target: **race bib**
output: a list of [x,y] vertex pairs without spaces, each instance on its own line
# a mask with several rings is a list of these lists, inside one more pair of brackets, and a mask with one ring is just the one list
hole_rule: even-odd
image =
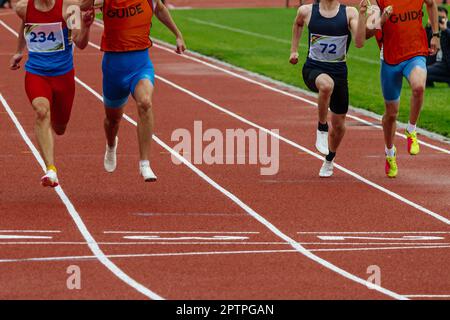
[[29,52],[39,52],[44,53],[64,51],[65,47],[64,36],[61,22],[56,23],[32,24],[25,24],[24,32]]
[[310,39],[310,43],[309,58],[317,61],[324,62],[345,62],[347,55],[347,47],[348,35],[342,36],[328,36],[316,34],[311,34]]

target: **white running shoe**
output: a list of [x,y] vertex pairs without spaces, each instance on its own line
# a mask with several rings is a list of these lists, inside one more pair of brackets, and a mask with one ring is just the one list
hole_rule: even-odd
[[140,173],[143,178],[144,178],[145,182],[154,182],[157,180],[157,176],[155,174],[152,170],[150,166],[149,162],[145,162],[147,163],[141,163],[140,166]]
[[324,178],[329,177],[330,177],[333,175],[334,161],[327,161],[326,158],[320,170],[319,175],[319,176]]
[[116,135],[115,146],[112,148],[110,148],[107,143],[106,146],[106,150],[104,158],[104,167],[107,172],[111,173],[115,171],[117,164],[117,158],[116,154],[118,143],[118,138]]
[[328,146],[328,132],[317,130],[316,142],[315,146],[318,151],[324,155],[328,155],[329,151]]
[[52,170],[48,170],[46,174],[41,178],[41,185],[44,187],[49,187],[54,188],[58,186],[59,184],[59,183],[56,172]]

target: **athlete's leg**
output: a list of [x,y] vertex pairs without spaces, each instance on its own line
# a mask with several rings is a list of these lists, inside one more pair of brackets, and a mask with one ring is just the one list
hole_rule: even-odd
[[335,153],[336,153],[337,150],[345,134],[346,130],[345,122],[346,116],[346,114],[335,114],[333,111],[331,114],[331,121],[332,127],[330,131],[329,148],[330,152]]
[[66,74],[61,76],[51,78],[51,82],[53,94],[53,102],[51,108],[51,122],[53,130],[57,135],[62,135],[66,132],[67,125],[70,119],[73,104],[75,93],[75,88],[74,71],[72,70]]
[[153,131],[154,122],[152,104],[153,89],[153,85],[149,79],[141,79],[137,84],[135,88],[133,96],[136,102],[138,111],[137,131],[139,146],[140,160],[149,160],[151,142]]
[[424,93],[425,91],[427,74],[426,69],[416,66],[411,72],[408,78],[412,91],[410,116],[409,120],[412,125],[416,125],[421,111],[424,99]]
[[31,103],[36,115],[35,125],[34,129],[40,153],[47,167],[54,166],[54,144],[51,126],[51,117],[52,93],[52,89],[49,82],[46,77],[43,77],[33,74],[27,72],[25,78],[25,87],[27,95]]
[[118,134],[120,123],[123,116],[123,112],[124,106],[119,107],[115,108],[112,108],[105,104],[105,111],[104,128],[105,134],[107,141],[107,143],[110,148],[114,148],[116,145],[116,138]]
[[52,132],[51,123],[50,102],[47,98],[41,97],[36,97],[32,102],[32,106],[36,113],[35,129],[35,133],[41,155],[47,168],[50,166],[54,166],[54,140]]
[[385,101],[385,112],[382,119],[383,131],[384,135],[385,145],[388,149],[392,149],[394,145],[395,136],[396,128],[396,121],[398,116],[399,110],[399,101]]
[[330,99],[334,89],[334,81],[329,75],[322,73],[317,77],[315,82],[316,86],[319,91],[318,102],[318,118],[320,123],[324,124],[327,122],[328,108],[330,103]]

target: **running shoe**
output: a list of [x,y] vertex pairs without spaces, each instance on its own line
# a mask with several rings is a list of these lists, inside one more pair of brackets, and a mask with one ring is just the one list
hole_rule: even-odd
[[328,133],[327,131],[323,131],[317,130],[316,141],[315,146],[318,151],[324,155],[326,155],[329,153],[328,144]]
[[110,173],[114,172],[117,166],[117,158],[116,154],[118,143],[118,138],[116,135],[115,146],[111,148],[106,143],[106,150],[104,158],[104,167],[106,171]]
[[54,188],[58,186],[59,184],[59,183],[56,172],[53,170],[47,170],[46,174],[41,178],[41,185],[44,187],[49,187]]
[[333,174],[334,165],[334,161],[329,161],[325,159],[323,164],[318,175],[323,178],[331,177]]
[[405,135],[407,139],[407,145],[408,153],[411,155],[416,155],[420,152],[420,148],[419,143],[417,137],[417,132],[415,131],[411,132],[411,133],[406,130],[405,131]]
[[398,172],[398,168],[396,160],[396,150],[394,146],[394,156],[391,157],[386,155],[385,171],[387,176],[391,178],[395,178],[397,176]]
[[145,182],[154,182],[157,180],[157,176],[155,174],[152,170],[149,163],[145,163],[147,164],[140,164],[140,173],[142,177],[143,177]]

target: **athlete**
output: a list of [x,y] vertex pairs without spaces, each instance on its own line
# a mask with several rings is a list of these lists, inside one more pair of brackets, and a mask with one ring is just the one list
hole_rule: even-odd
[[[393,10],[388,20],[382,26],[381,31],[371,30],[367,32],[367,39],[375,35],[381,49],[381,83],[385,104],[385,111],[382,122],[384,134],[386,159],[385,166],[386,175],[391,178],[397,177],[398,169],[396,158],[397,150],[394,144],[396,129],[396,121],[398,116],[403,77],[407,79],[410,85],[412,93],[410,104],[410,112],[409,121],[405,131],[407,142],[407,152],[411,155],[418,155],[420,148],[416,131],[416,126],[423,103],[427,77],[426,56],[436,54],[440,47],[440,37],[437,6],[434,0],[377,0],[380,11],[391,6]],[[424,14],[422,9],[425,2],[433,32],[430,49],[428,45],[426,32],[423,26],[422,19]]]
[[[36,113],[35,131],[40,153],[45,163],[47,171],[41,179],[41,184],[45,187],[55,187],[59,185],[54,157],[54,142],[53,133],[60,135],[64,134],[70,118],[74,98],[75,88],[73,58],[73,42],[78,48],[83,49],[87,46],[89,39],[89,30],[94,18],[94,12],[90,9],[91,1],[57,0],[20,0],[15,9],[17,14],[23,21],[20,29],[17,50],[10,62],[10,69],[15,70],[20,69],[20,62],[24,55],[24,49],[28,48],[29,57],[26,63],[25,89],[32,106]],[[77,20],[70,8],[73,4],[85,10],[79,18],[79,29],[75,23],[73,29],[68,29],[68,19]]]
[[141,175],[146,182],[156,181],[157,177],[151,169],[149,160],[150,146],[153,130],[153,121],[152,98],[155,80],[154,68],[150,59],[148,49],[153,45],[149,37],[153,14],[176,36],[177,53],[182,54],[186,49],[182,34],[178,29],[165,5],[159,0],[105,0],[103,6],[104,31],[101,46],[102,51],[104,51],[103,64],[103,92],[106,117],[104,122],[104,126],[107,142],[104,160],[104,167],[107,172],[113,172],[117,165],[116,153],[118,142],[117,135],[125,107],[130,93],[136,102],[138,113],[137,130],[140,158],[139,166]]
[[[304,26],[308,26],[309,34],[309,45],[308,56],[302,72],[305,83],[311,91],[318,92],[318,126],[315,146],[326,158],[319,173],[319,177],[330,177],[333,173],[333,162],[338,148],[345,133],[345,120],[349,104],[347,58],[347,54],[351,41],[352,33],[355,37],[356,46],[360,48],[366,35],[366,25],[359,23],[358,12],[355,8],[342,5],[336,0],[323,0],[318,3],[300,6],[293,27],[290,63],[296,65],[299,59],[298,48],[299,42]],[[328,137],[328,125],[327,120],[329,106],[331,111],[331,126],[330,137]]]

